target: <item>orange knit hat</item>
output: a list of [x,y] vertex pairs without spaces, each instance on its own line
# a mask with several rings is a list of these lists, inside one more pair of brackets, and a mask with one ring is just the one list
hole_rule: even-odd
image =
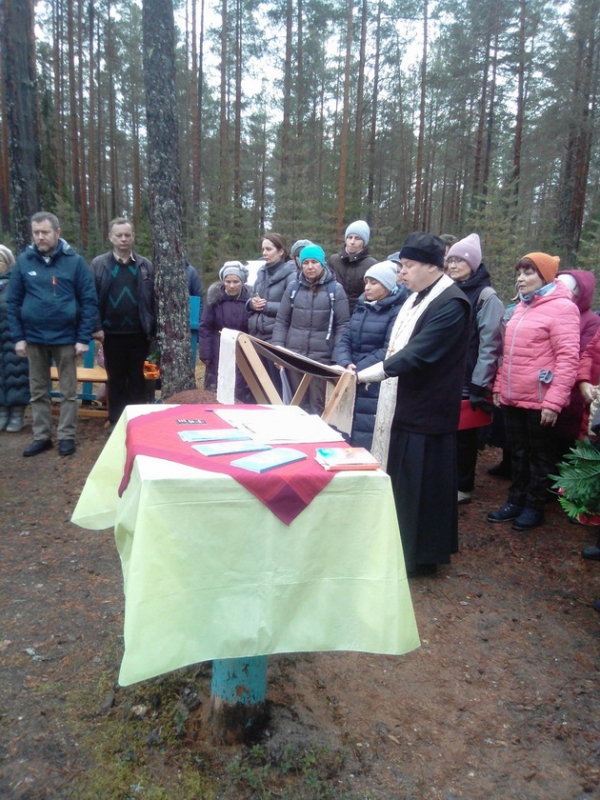
[[538,271],[547,285],[555,279],[559,269],[560,259],[558,256],[551,256],[545,253],[539,252],[528,253],[524,258],[530,259],[535,265]]

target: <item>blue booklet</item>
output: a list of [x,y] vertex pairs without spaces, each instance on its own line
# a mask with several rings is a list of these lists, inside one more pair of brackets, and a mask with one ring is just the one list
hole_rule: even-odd
[[235,428],[229,428],[227,429],[213,429],[191,430],[178,431],[180,438],[185,442],[231,441],[246,440],[251,439],[248,435]]
[[273,449],[268,445],[259,444],[251,440],[247,441],[242,441],[220,442],[192,445],[192,447],[203,455],[208,456],[235,454],[256,451],[269,450]]
[[302,460],[307,458],[306,454],[300,451],[289,448],[275,448],[268,451],[237,459],[231,462],[231,466],[235,466],[247,470],[258,473],[262,473],[280,466]]

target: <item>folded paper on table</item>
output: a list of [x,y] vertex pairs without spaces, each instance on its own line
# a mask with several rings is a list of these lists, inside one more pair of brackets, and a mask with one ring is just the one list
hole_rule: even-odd
[[270,444],[285,443],[294,443],[301,444],[331,442],[344,442],[343,436],[327,424],[317,415],[311,415],[298,406],[272,406],[270,407],[253,407],[249,410],[234,408],[219,409],[215,412],[220,418],[257,441]]

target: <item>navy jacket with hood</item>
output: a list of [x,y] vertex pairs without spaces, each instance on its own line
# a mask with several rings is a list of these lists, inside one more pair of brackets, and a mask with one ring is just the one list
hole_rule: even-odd
[[9,284],[8,313],[11,335],[15,342],[24,340],[29,343],[47,345],[86,344],[90,341],[98,311],[97,297],[92,277],[84,260],[62,237],[47,262],[35,245],[30,245],[19,257],[12,272]]

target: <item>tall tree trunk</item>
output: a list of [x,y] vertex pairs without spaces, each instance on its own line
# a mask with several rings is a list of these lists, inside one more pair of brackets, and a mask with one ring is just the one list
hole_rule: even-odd
[[293,7],[292,0],[286,0],[286,32],[283,81],[284,85],[283,100],[283,112],[281,142],[281,155],[280,186],[284,191],[289,182],[292,173],[291,160],[291,106],[292,84],[292,55],[293,33]]
[[573,82],[571,110],[567,143],[560,189],[558,227],[561,249],[567,266],[574,266],[584,214],[591,153],[598,65],[596,56],[598,19],[600,14],[600,2],[594,0],[578,11],[575,36],[576,58],[576,71]]
[[175,33],[172,0],[143,0],[143,52],[147,118],[149,206],[153,240],[153,254],[158,312],[158,342],[161,355],[162,391],[166,398],[180,391],[196,387],[192,365],[189,326],[189,304],[183,257],[178,144],[178,119],[175,90]]
[[196,223],[199,216],[200,193],[199,188],[200,184],[199,155],[200,151],[199,142],[199,86],[198,63],[196,2],[192,0],[192,41],[191,64],[191,79],[192,85],[191,98],[192,110],[191,129],[191,149],[192,171],[192,194],[193,216],[194,223]]
[[77,85],[78,89],[78,119],[79,141],[80,179],[81,186],[80,195],[81,204],[80,211],[80,220],[81,240],[83,248],[87,250],[88,242],[88,229],[89,225],[88,214],[88,191],[86,162],[84,96],[83,89],[84,84],[83,65],[83,40],[84,0],[78,0],[77,27],[77,47],[79,70]]
[[8,147],[10,170],[10,192],[13,232],[16,249],[19,254],[31,241],[29,218],[39,209],[40,152],[39,137],[39,121],[36,86],[34,34],[34,12],[32,0],[3,0],[2,48],[5,88],[5,104],[7,113],[9,138]]
[[421,185],[423,169],[426,98],[428,42],[428,0],[424,0],[423,44],[421,74],[419,118],[419,128],[415,177],[415,190],[414,205],[413,228],[416,230],[421,227],[421,213],[422,215],[421,202],[422,190]]
[[96,131],[97,116],[96,111],[96,86],[97,76],[96,63],[95,40],[96,17],[93,0],[89,0],[88,7],[88,15],[89,37],[88,41],[89,57],[89,73],[88,86],[89,104],[88,127],[89,159],[89,212],[95,228],[95,233],[99,232],[97,213],[97,164]]
[[68,70],[69,100],[69,132],[71,160],[71,184],[74,210],[79,214],[81,207],[80,163],[77,98],[77,91],[75,69],[75,48],[76,40],[74,26],[74,0],[67,0],[67,6]]
[[303,39],[304,35],[303,16],[303,0],[297,0],[297,13],[296,17],[297,25],[297,38],[296,75],[297,79],[296,83],[297,87],[296,95],[297,101],[297,109],[296,132],[298,142],[302,143],[303,137],[303,130],[305,110],[305,101],[304,96],[305,92],[304,81],[304,54]]
[[223,216],[225,214],[229,201],[229,179],[228,175],[229,169],[228,124],[227,89],[228,55],[227,39],[228,21],[228,5],[227,0],[222,0],[221,25],[221,66],[220,89],[220,183],[221,187],[220,202]]
[[11,226],[10,211],[10,198],[9,185],[10,181],[9,152],[9,130],[5,97],[5,84],[4,80],[0,80],[0,228],[3,230],[9,230]]
[[362,137],[364,121],[364,94],[367,29],[367,0],[361,0],[361,27],[356,100],[356,121],[354,141],[354,165],[352,185],[353,204],[357,217],[361,212],[362,184]]
[[336,219],[336,241],[341,242],[345,210],[348,149],[349,105],[352,38],[352,28],[353,0],[348,0],[346,36],[346,49],[344,75],[343,95],[342,118],[340,141],[340,159],[338,189],[338,199]]
[[[119,214],[119,178],[117,136],[116,103],[115,92],[111,90],[108,95],[109,133],[109,158],[110,202],[109,215],[112,219]],[[114,21],[109,17],[106,22],[105,29],[105,51],[108,69],[108,86],[113,88],[115,81],[115,69],[116,63],[114,33]]]
[[197,217],[200,217],[201,212],[203,169],[203,93],[204,79],[203,80],[204,49],[205,0],[201,0],[200,38],[198,60],[198,120],[196,145],[198,150],[197,171],[197,186],[195,198],[195,209]]
[[378,4],[377,13],[373,75],[373,85],[371,99],[371,116],[370,125],[368,170],[367,187],[367,197],[368,219],[369,223],[373,220],[374,212],[375,163],[376,157],[377,127],[380,57],[381,36],[382,0],[379,0]]
[[489,189],[489,177],[490,173],[494,140],[495,116],[497,90],[497,78],[499,47],[499,20],[497,15],[494,36],[493,53],[491,67],[492,71],[489,89],[489,106],[486,130],[486,136],[483,163],[481,195],[481,201],[479,205],[479,211],[484,213],[486,205]]
[[54,115],[55,137],[57,180],[56,193],[59,199],[64,197],[64,134],[62,122],[63,108],[62,69],[62,26],[64,18],[62,0],[53,0],[53,61],[54,95]]
[[513,203],[512,201],[511,223],[513,230],[517,220],[521,175],[521,161],[523,138],[525,105],[524,101],[525,77],[525,70],[526,66],[525,59],[526,23],[527,0],[520,0],[519,7],[520,11],[519,22],[518,56],[517,71],[517,100],[513,154],[512,187]]
[[235,25],[235,97],[234,120],[234,151],[233,155],[234,171],[233,187],[234,191],[234,246],[236,253],[243,253],[242,210],[242,171],[241,167],[242,153],[242,78],[243,74],[242,59],[243,4],[242,0],[236,0]]
[[485,53],[483,61],[481,87],[479,99],[478,122],[475,146],[475,153],[471,202],[471,207],[474,209],[478,207],[482,186],[482,164],[485,130],[485,125],[487,113],[487,102],[489,71],[489,67],[491,44],[491,32],[488,33],[485,43]]
[[137,88],[134,84],[132,91],[132,128],[133,150],[133,217],[135,228],[139,226],[142,215],[142,187],[140,157],[140,135],[139,104],[139,100]]

